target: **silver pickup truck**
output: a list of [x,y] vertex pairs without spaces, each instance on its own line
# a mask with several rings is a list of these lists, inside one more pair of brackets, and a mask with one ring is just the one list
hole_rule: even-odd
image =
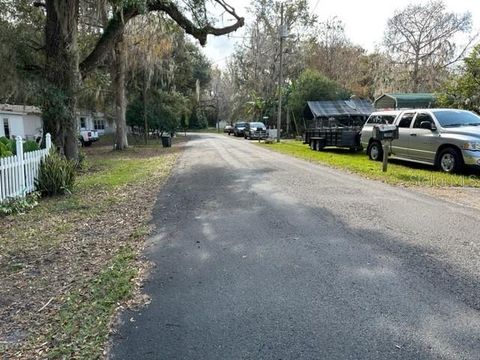
[[480,117],[472,112],[453,109],[415,109],[412,110],[375,112],[370,116],[361,131],[361,143],[372,160],[381,160],[383,156],[383,149],[379,141],[373,139],[373,126],[383,124],[395,124],[399,130],[399,139],[393,141],[390,150],[390,158],[416,162],[435,166],[445,172],[455,172],[461,170],[465,165],[480,167]]

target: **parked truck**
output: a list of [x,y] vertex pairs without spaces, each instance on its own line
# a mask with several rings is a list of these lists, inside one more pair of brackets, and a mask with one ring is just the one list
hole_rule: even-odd
[[91,144],[99,139],[98,132],[94,130],[80,130],[78,138],[82,146],[87,147],[91,145]]
[[373,137],[373,127],[380,124],[392,124],[398,127],[398,139],[392,141],[392,145],[388,149],[390,158],[432,165],[444,172],[455,172],[460,170],[466,165],[480,168],[480,116],[468,111],[453,109],[416,109],[410,110],[372,113],[362,129],[361,134],[361,142],[371,160],[382,160],[384,150],[380,142]]

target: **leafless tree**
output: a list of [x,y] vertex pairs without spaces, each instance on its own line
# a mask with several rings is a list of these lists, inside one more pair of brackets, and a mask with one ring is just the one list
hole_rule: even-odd
[[384,38],[384,45],[396,62],[405,66],[409,72],[410,82],[410,90],[416,92],[420,90],[426,90],[432,87],[428,80],[432,81],[438,76],[439,72],[443,71],[450,65],[462,58],[471,41],[462,47],[457,46],[457,34],[471,34],[472,21],[470,12],[459,14],[446,11],[446,7],[444,1],[431,1],[424,5],[412,4],[401,10],[395,12],[394,16],[388,20],[387,27]]
[[319,23],[312,37],[306,47],[307,66],[316,70],[350,90],[359,96],[364,97],[369,96],[368,88],[364,85],[367,68],[367,57],[364,49],[351,43],[345,33],[345,25],[339,18],[333,17]]

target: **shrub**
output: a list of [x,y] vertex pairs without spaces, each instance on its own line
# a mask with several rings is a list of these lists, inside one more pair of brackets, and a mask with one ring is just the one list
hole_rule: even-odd
[[0,139],[0,157],[5,157],[12,156],[13,154],[10,149],[11,148]]
[[35,141],[31,140],[28,140],[24,142],[23,146],[24,152],[30,152],[39,150],[39,146],[38,145]]
[[35,181],[36,189],[44,196],[49,196],[62,195],[67,193],[71,193],[75,180],[75,163],[66,159],[66,158],[58,153],[53,148],[47,157],[42,161],[40,165],[38,177]]
[[0,203],[0,216],[5,216],[15,214],[22,214],[38,205],[38,199],[40,195],[36,191],[24,197],[8,199]]
[[[0,140],[0,157],[16,155],[16,140],[12,139],[8,139],[5,137],[1,137]],[[24,141],[23,146],[24,152],[28,152],[35,151],[40,149],[38,145],[35,141],[31,140],[26,140],[28,141]],[[3,155],[4,151],[8,155]]]

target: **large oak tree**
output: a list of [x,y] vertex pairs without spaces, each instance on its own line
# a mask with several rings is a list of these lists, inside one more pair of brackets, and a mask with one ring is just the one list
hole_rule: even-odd
[[[165,13],[189,34],[196,38],[202,46],[206,43],[208,34],[219,36],[232,32],[244,25],[244,19],[237,14],[234,9],[223,0],[184,1],[182,6],[175,1],[161,0],[117,0],[108,18],[105,28],[88,55],[80,60],[78,41],[78,33],[80,0],[47,0],[43,3],[37,1],[36,6],[44,7],[46,12],[45,37],[45,52],[46,56],[45,75],[48,84],[45,88],[45,92],[43,108],[45,131],[52,133],[56,144],[68,158],[73,159],[77,158],[76,129],[76,122],[75,117],[78,91],[82,79],[104,62],[105,58],[114,51],[118,55],[122,50],[121,46],[126,24],[131,19],[141,14],[157,11]],[[207,6],[217,6],[234,18],[233,25],[221,27],[215,26],[215,20],[208,17]],[[115,81],[124,81],[120,78]]]

